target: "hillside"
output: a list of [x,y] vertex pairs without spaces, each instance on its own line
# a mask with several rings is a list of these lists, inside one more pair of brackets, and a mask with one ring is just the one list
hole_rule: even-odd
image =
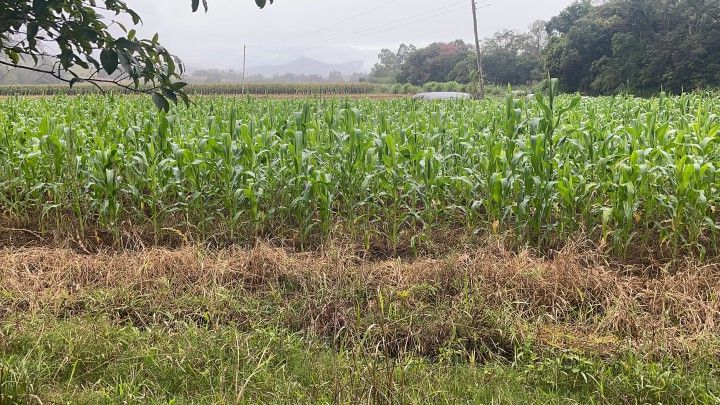
[[248,68],[248,74],[253,75],[261,74],[266,76],[281,75],[288,73],[310,75],[315,74],[324,76],[333,71],[338,71],[344,76],[349,76],[355,73],[363,71],[363,61],[353,61],[345,63],[329,63],[307,57],[303,57],[284,64],[274,65],[261,65]]

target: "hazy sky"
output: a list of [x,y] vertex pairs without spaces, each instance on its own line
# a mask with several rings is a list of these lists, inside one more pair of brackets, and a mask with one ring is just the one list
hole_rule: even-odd
[[[243,44],[248,44],[248,66],[283,63],[301,56],[305,56],[335,63],[363,60],[367,71],[376,60],[377,53],[382,48],[396,49],[401,42],[422,45],[437,41],[448,41],[456,39],[472,40],[473,36],[470,0],[279,0],[260,11],[253,0],[208,0],[210,11],[192,14],[189,0],[129,0],[126,2],[143,17],[144,24],[138,31],[148,36],[159,32],[161,41],[172,51],[181,57],[191,69],[206,67],[241,69]],[[574,0],[478,0],[480,36],[486,36],[503,29],[524,29],[536,19],[549,19]]]

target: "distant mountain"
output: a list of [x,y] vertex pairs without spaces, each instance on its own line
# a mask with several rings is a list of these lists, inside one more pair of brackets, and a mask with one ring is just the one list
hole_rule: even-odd
[[248,75],[256,75],[261,74],[267,76],[283,75],[287,73],[292,73],[298,75],[311,75],[315,74],[323,76],[327,76],[330,71],[338,71],[347,77],[355,73],[363,71],[363,61],[355,61],[337,64],[329,63],[305,57],[303,57],[284,64],[276,65],[269,65],[248,67]]

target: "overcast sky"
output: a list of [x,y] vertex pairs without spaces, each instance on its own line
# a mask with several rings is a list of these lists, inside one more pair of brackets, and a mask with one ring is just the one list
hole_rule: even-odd
[[[138,31],[149,37],[157,32],[165,45],[184,60],[191,69],[210,67],[241,69],[243,44],[248,44],[248,66],[283,63],[304,56],[335,63],[363,60],[366,71],[372,66],[380,49],[385,48],[397,49],[399,43],[410,43],[420,46],[433,42],[460,39],[471,41],[473,36],[470,0],[279,0],[260,11],[253,0],[208,0],[210,11],[192,14],[189,0],[130,0],[126,2],[143,17],[144,24]],[[574,0],[478,0],[480,36],[486,36],[503,29],[524,29],[536,19],[550,19]]]

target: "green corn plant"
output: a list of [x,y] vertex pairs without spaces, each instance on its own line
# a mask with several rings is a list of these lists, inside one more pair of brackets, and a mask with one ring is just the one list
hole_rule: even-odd
[[0,98],[0,206],[7,222],[55,236],[92,240],[95,234],[107,234],[115,245],[129,245],[138,235],[145,244],[164,245],[170,232],[202,244],[253,244],[259,237],[308,249],[338,238],[393,255],[444,247],[443,233],[460,233],[468,237],[500,232],[516,245],[555,250],[580,234],[616,255],[629,255],[642,248],[661,256],[692,254],[705,257],[718,254],[720,183],[716,164],[720,159],[720,100],[715,93],[697,93],[641,99],[630,96],[586,98],[557,94],[557,81],[551,81],[549,93],[520,98],[510,92],[502,99],[427,102],[406,98],[387,100],[306,98],[283,100],[207,96],[188,108],[181,106],[166,114],[156,111],[149,100],[121,95],[37,98]]

